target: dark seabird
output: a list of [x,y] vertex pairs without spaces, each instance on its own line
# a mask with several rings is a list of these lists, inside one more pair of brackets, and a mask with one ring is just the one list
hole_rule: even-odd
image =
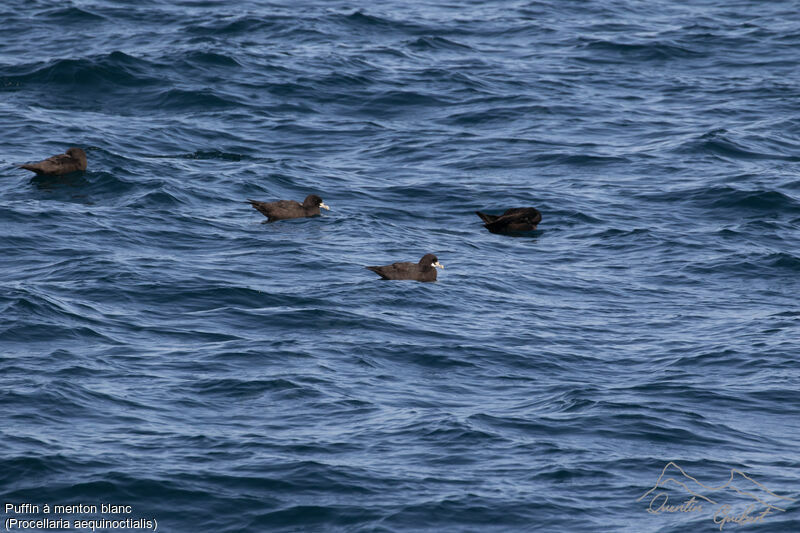
[[282,200],[274,202],[263,202],[252,200],[247,200],[253,207],[269,219],[267,222],[273,222],[278,220],[309,217],[320,215],[320,208],[331,209],[322,200],[319,196],[313,194],[306,197],[302,204],[291,200]]
[[87,167],[87,160],[85,152],[81,148],[73,147],[67,150],[65,154],[56,155],[42,161],[35,163],[21,165],[20,168],[32,171],[39,175],[63,175],[78,171],[85,171]]
[[434,254],[427,254],[422,257],[418,263],[406,262],[399,262],[384,266],[367,266],[366,268],[380,275],[382,279],[395,280],[413,280],[425,282],[436,281],[437,275],[436,266],[444,270],[444,266],[440,264],[437,258]]
[[476,213],[484,222],[485,227],[492,233],[521,232],[535,230],[542,219],[541,213],[535,208],[530,207],[528,208],[514,208],[506,210],[502,215],[491,215],[476,211]]

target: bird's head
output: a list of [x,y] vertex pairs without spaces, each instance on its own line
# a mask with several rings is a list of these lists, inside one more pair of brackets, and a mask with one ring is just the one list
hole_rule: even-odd
[[303,203],[304,207],[319,207],[328,210],[331,208],[325,204],[322,199],[317,195],[313,194],[306,197]]
[[85,153],[83,149],[75,147],[70,147],[66,152],[70,157],[79,161],[80,166],[84,171],[87,166],[87,158]]
[[437,267],[444,270],[444,266],[439,262],[437,257],[433,254],[425,254],[420,260],[418,264],[422,267]]

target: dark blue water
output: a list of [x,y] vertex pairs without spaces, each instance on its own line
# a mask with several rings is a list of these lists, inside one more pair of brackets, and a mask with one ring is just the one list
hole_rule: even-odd
[[[648,513],[644,495],[670,460],[705,485],[720,486],[736,468],[785,500],[759,523],[724,525],[723,531],[800,531],[800,162],[800,21],[796,2],[699,1],[317,2],[122,0],[6,0],[0,7],[0,414],[0,501],[3,520],[49,516],[5,507],[5,503],[131,505],[128,515],[84,514],[84,518],[147,518],[167,532],[356,531],[719,531],[710,503],[700,512]],[[332,207],[322,217],[268,224],[243,200],[301,199],[313,191]],[[488,234],[474,212],[535,205],[545,217],[536,232],[516,237]],[[363,266],[418,259],[434,252],[445,266],[436,283],[382,282]],[[63,152],[71,145],[87,149],[90,169],[81,175],[33,178],[16,165]],[[748,500],[730,489],[713,500],[741,507]],[[670,505],[688,499],[672,484]]]

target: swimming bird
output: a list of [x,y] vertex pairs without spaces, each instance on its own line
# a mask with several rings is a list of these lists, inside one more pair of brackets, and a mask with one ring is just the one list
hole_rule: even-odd
[[264,202],[252,200],[247,200],[253,207],[268,218],[267,222],[273,222],[278,220],[309,217],[320,215],[320,207],[327,210],[331,209],[322,200],[319,196],[312,194],[306,197],[302,204],[292,200],[281,200],[273,202]]
[[67,174],[78,171],[85,171],[87,167],[87,158],[85,153],[81,148],[71,147],[63,154],[56,155],[44,160],[35,163],[20,165],[20,168],[32,171],[39,175],[50,175],[54,176]]
[[395,280],[413,280],[425,282],[436,281],[437,275],[436,266],[444,270],[444,266],[440,264],[437,258],[434,254],[427,254],[422,257],[418,263],[408,262],[397,262],[390,265],[382,266],[367,266],[366,268],[380,275],[382,279]]
[[502,215],[491,215],[476,211],[476,213],[484,222],[485,227],[492,233],[519,232],[535,230],[542,219],[541,213],[536,209],[532,207],[526,208],[514,208],[506,210]]

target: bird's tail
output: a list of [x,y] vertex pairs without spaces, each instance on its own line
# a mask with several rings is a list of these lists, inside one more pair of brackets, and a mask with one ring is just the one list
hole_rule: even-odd
[[483,213],[479,211],[474,212],[482,219],[485,224],[489,224],[496,220],[498,217],[494,215],[491,215]]
[[374,272],[379,275],[382,279],[388,279],[388,277],[383,273],[382,268],[383,267],[377,266],[366,266],[365,268]]
[[42,174],[43,170],[36,165],[34,164],[22,164],[24,165],[19,165],[19,167],[17,168],[28,170],[34,172],[38,175]]

